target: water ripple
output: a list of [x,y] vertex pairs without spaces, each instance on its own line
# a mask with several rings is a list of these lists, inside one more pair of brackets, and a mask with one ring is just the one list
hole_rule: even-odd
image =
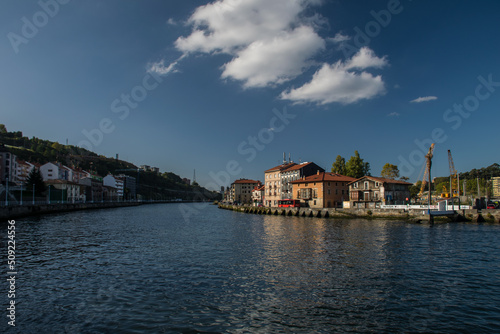
[[[359,333],[500,332],[500,250],[498,246],[500,226],[475,224],[413,225],[397,222],[350,220],[342,221],[289,217],[247,215],[189,204],[192,217],[185,221],[179,204],[148,206],[110,210],[71,213],[17,221],[17,233],[19,275],[17,282],[18,333]],[[5,241],[6,228],[1,233]]]

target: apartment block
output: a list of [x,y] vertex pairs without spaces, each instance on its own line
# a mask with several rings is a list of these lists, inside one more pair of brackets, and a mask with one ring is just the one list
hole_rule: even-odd
[[239,179],[231,184],[230,197],[230,201],[243,204],[248,204],[252,203],[252,190],[257,187],[261,186],[261,182],[253,180],[245,179]]
[[344,201],[349,201],[349,183],[355,180],[355,178],[350,177],[334,173],[322,172],[318,172],[314,175],[308,176],[292,182],[293,188],[293,199],[298,199],[301,203],[301,207],[322,208],[342,208]]

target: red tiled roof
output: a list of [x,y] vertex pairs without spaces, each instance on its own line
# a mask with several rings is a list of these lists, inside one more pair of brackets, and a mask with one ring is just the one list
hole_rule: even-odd
[[256,187],[251,191],[264,191],[265,189],[265,185],[261,185],[260,187]]
[[279,165],[270,169],[266,170],[265,173],[276,171],[282,171],[296,165],[296,163],[291,162],[293,163],[283,164]]
[[386,178],[370,176],[363,176],[363,177],[356,179],[349,183],[353,183],[360,180],[365,179],[365,178],[383,183],[399,184],[408,185],[414,185],[411,183],[400,180],[395,180]]
[[247,179],[239,179],[241,180],[237,180],[232,183],[235,184],[245,184],[260,183],[260,181],[251,180]]
[[288,168],[283,171],[284,172],[292,171],[294,170],[298,170],[313,163],[314,162],[307,162],[309,163],[297,164]]
[[293,181],[290,183],[295,184],[305,183],[316,182],[350,182],[355,181],[355,178],[334,173],[323,172],[321,173],[312,175],[299,180]]

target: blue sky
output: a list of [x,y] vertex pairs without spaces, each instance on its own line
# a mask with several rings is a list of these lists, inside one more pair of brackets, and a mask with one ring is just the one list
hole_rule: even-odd
[[303,0],[137,1],[79,1],[57,0],[25,1],[5,0],[0,11],[0,83],[1,121],[12,131],[22,131],[25,135],[88,147],[100,155],[121,157],[138,165],[147,164],[191,178],[195,168],[198,182],[203,185],[217,185],[240,178],[263,179],[263,171],[280,163],[284,152],[291,153],[293,161],[313,161],[328,170],[338,154],[348,159],[356,149],[371,166],[371,173],[378,176],[385,162],[398,165],[402,173],[415,182],[420,177],[423,153],[432,141],[436,143],[432,173],[436,176],[448,175],[447,149],[451,149],[456,169],[461,172],[498,163],[500,87],[500,3],[496,1],[361,1]]

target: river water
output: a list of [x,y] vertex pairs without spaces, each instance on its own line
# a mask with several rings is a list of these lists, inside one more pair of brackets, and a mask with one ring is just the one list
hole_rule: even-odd
[[[310,218],[253,215],[220,210],[216,206],[195,204],[160,204],[126,208],[77,212],[16,220],[16,328],[7,325],[7,282],[2,293],[3,312],[0,327],[15,333],[435,333],[500,333],[500,226],[484,224],[439,224],[432,226],[390,221],[338,220]],[[7,224],[2,224],[2,252],[6,255]]]

